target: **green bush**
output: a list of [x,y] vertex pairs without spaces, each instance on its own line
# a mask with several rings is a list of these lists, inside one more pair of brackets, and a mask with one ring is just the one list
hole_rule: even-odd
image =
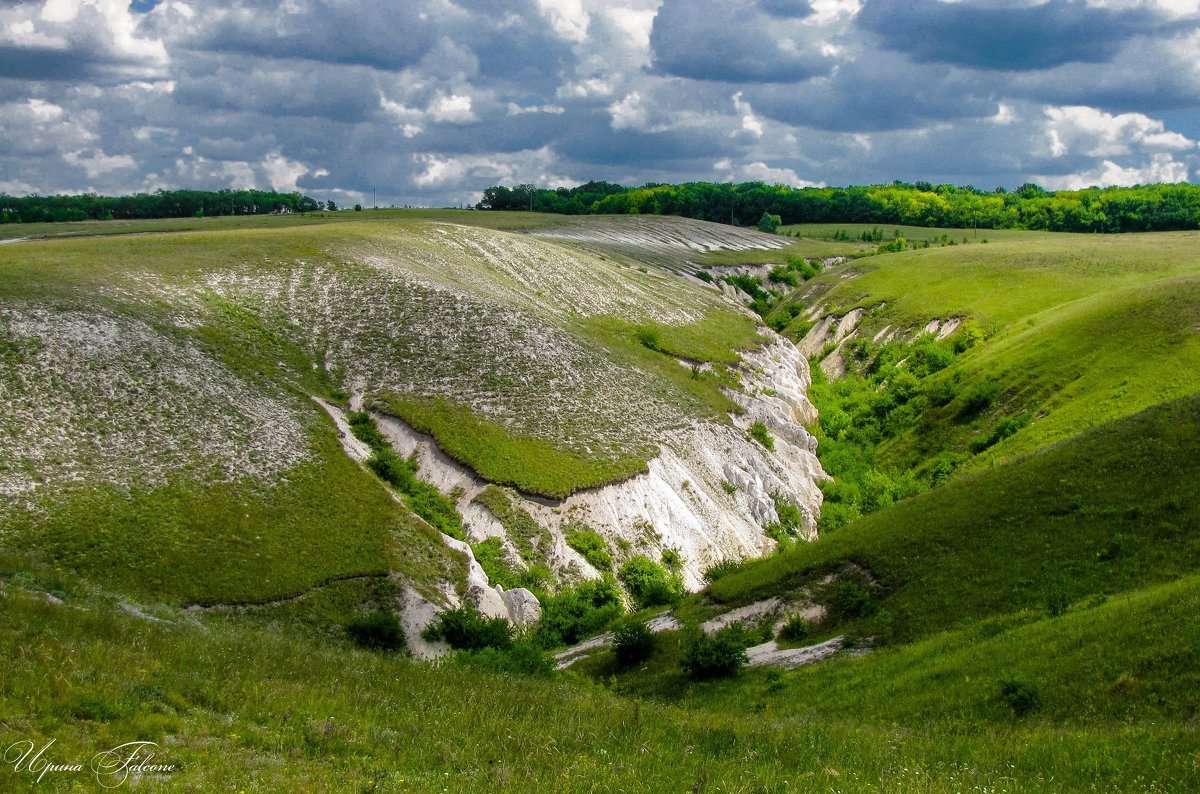
[[909,371],[919,378],[941,371],[954,363],[955,357],[953,352],[937,342],[927,341],[917,345],[913,350],[906,365]]
[[799,284],[799,278],[795,272],[785,266],[775,266],[769,273],[769,279],[774,282],[781,283],[794,287]]
[[542,617],[537,634],[537,640],[542,647],[550,648],[573,644],[588,636],[601,632],[624,613],[619,589],[610,576],[600,580],[586,581],[542,601]]
[[784,498],[781,493],[775,492],[770,494],[775,506],[778,520],[764,527],[765,534],[775,540],[782,546],[788,544],[796,538],[802,528],[802,513],[798,507]]
[[731,676],[748,663],[746,649],[751,645],[751,638],[746,628],[739,623],[734,623],[710,635],[693,625],[684,629],[682,639],[683,652],[681,659],[681,667],[688,676],[694,679],[705,679]]
[[516,586],[516,575],[506,561],[502,540],[498,537],[489,537],[472,545],[472,550],[476,560],[487,575],[490,584],[494,585],[499,584],[508,589]]
[[569,546],[580,554],[590,564],[599,571],[607,571],[611,569],[613,564],[613,559],[609,548],[603,537],[593,530],[585,528],[568,530],[566,539]]
[[750,440],[756,441],[769,450],[774,450],[774,441],[767,428],[764,423],[760,421],[756,421],[750,428],[747,435]]
[[635,331],[635,337],[640,344],[650,350],[657,351],[661,350],[661,337],[660,332],[656,328],[649,326],[640,326]]
[[811,630],[806,620],[798,614],[795,614],[790,616],[785,624],[780,628],[778,636],[780,640],[796,642],[807,639],[811,635]]
[[368,445],[374,452],[365,463],[377,476],[394,487],[405,495],[404,501],[411,510],[440,531],[459,540],[465,540],[461,517],[453,501],[440,493],[435,486],[418,479],[416,475],[418,468],[415,453],[407,459],[401,458],[378,429],[372,417],[367,412],[350,412],[347,417],[354,435]]
[[414,478],[406,489],[405,502],[411,510],[444,534],[459,540],[465,540],[465,534],[462,528],[462,518],[453,501],[442,494],[434,485]]
[[636,621],[620,627],[613,632],[613,640],[612,647],[614,655],[619,665],[623,667],[628,667],[650,658],[654,653],[656,646],[656,638],[645,621]]
[[376,450],[366,462],[367,466],[381,479],[402,491],[406,491],[411,487],[413,479],[413,470],[405,460],[401,458],[390,448]]
[[967,418],[975,416],[981,413],[992,405],[1000,393],[1000,386],[997,382],[989,380],[974,387],[964,395],[958,414],[962,418]]
[[552,656],[529,640],[516,640],[506,649],[490,647],[472,651],[462,650],[455,657],[458,662],[467,666],[488,671],[542,678],[552,678],[555,672],[555,662]]
[[707,567],[703,573],[703,578],[706,583],[711,583],[718,580],[722,577],[739,571],[743,566],[743,562],[735,560],[723,560]]
[[825,590],[822,599],[826,607],[828,618],[835,622],[840,622],[870,615],[876,611],[877,607],[871,588],[864,583],[853,578],[843,578],[834,582]]
[[379,611],[353,618],[346,626],[347,633],[357,644],[365,648],[389,651],[406,649],[406,639],[400,623],[394,614],[384,611]]
[[1017,679],[1006,679],[999,682],[999,699],[1011,708],[1015,716],[1023,717],[1038,709],[1041,703],[1040,692],[1034,683]]
[[677,573],[682,569],[683,561],[678,549],[664,548],[661,554],[661,559],[662,563],[667,569],[673,573]]
[[782,222],[780,215],[774,215],[764,211],[757,224],[757,228],[762,232],[773,233],[777,231]]
[[444,641],[457,650],[479,650],[485,648],[508,649],[513,644],[512,629],[508,621],[503,618],[486,618],[474,607],[461,607],[442,612],[436,621],[428,626],[422,633],[423,638],[430,641]]
[[654,562],[643,555],[637,555],[625,562],[618,571],[618,576],[625,586],[639,609],[667,605],[676,605],[683,596],[683,586],[681,578],[668,572],[664,566]]
[[985,338],[985,334],[976,322],[968,322],[963,324],[953,339],[953,349],[956,354],[960,354],[965,352],[973,347]]
[[935,407],[941,407],[947,405],[954,400],[957,395],[957,384],[953,378],[946,378],[938,381],[926,384],[925,391],[929,404]]
[[989,436],[976,438],[971,443],[972,452],[977,454],[986,450],[1003,440],[1013,435],[1026,426],[1029,420],[1027,416],[1019,417],[1005,417],[999,421]]
[[787,260],[788,268],[797,273],[806,281],[816,276],[821,269],[820,261],[810,262],[802,257],[793,255],[788,255]]
[[378,429],[372,417],[366,412],[351,412],[345,415],[354,435],[369,446],[372,450],[391,449],[386,439]]
[[934,486],[939,485],[948,480],[959,467],[969,459],[967,455],[960,453],[949,453],[938,459],[931,472],[931,481]]

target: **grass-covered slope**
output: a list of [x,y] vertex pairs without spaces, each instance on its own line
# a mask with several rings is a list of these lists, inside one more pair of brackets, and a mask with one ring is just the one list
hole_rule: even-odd
[[[403,213],[356,213],[320,218],[215,219],[187,232],[161,221],[161,233],[76,237],[23,241],[0,249],[0,546],[28,550],[137,598],[180,604],[256,602],[288,597],[345,577],[371,577],[396,571],[437,600],[436,582],[461,583],[463,561],[340,449],[336,428],[311,396],[345,400],[352,392],[434,434],[443,448],[493,481],[554,497],[641,471],[669,432],[702,418],[721,420],[731,404],[712,375],[697,379],[675,356],[732,364],[737,349],[757,343],[754,321],[722,304],[714,291],[656,270],[623,265],[532,237]],[[457,212],[455,220],[521,227],[521,216]]]
[[811,395],[822,414],[818,430],[826,469],[849,485],[826,490],[833,506],[821,523],[825,529],[943,479],[954,471],[978,470],[1173,399],[1200,392],[1200,264],[1195,233],[1111,236],[1010,232],[997,242],[937,246],[857,259],[828,269],[781,301],[791,319],[788,330],[839,381],[816,384]]
[[853,618],[840,627],[904,642],[961,624],[1022,609],[1057,610],[1094,594],[1115,594],[1200,570],[1200,506],[1195,495],[1195,483],[1200,482],[1200,398],[1193,397],[1165,404],[992,469],[965,476],[855,522],[818,540],[752,564],[713,583],[707,596],[724,604],[739,604],[811,585],[851,564],[866,571],[878,584],[875,614]]
[[[0,651],[9,662],[0,684],[0,741],[42,744],[53,739],[53,760],[89,759],[101,748],[136,739],[157,742],[155,763],[176,765],[169,777],[145,776],[136,786],[237,790],[572,791],[753,791],[776,792],[831,788],[842,791],[987,790],[1080,789],[1084,788],[1184,790],[1196,784],[1194,732],[1148,721],[1064,725],[1049,720],[1001,718],[970,730],[938,722],[901,727],[856,715],[836,716],[777,714],[776,706],[745,714],[758,695],[741,703],[684,709],[624,699],[577,680],[545,681],[490,673],[454,665],[430,666],[326,642],[289,630],[167,615],[171,622],[146,622],[85,594],[49,605],[36,590],[37,576],[5,575],[0,603]],[[4,790],[60,790],[93,785],[91,777],[49,773],[40,784],[7,764],[0,771]],[[799,683],[746,679],[749,684],[791,698]]]

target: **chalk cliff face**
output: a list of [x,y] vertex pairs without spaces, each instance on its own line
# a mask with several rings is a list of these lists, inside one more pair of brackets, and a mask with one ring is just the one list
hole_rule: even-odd
[[[805,394],[809,381],[807,362],[793,344],[772,334],[768,345],[744,355],[741,371],[745,391],[729,393],[744,411],[729,424],[699,420],[667,437],[645,472],[621,482],[579,492],[557,502],[510,492],[510,502],[533,518],[553,538],[547,560],[553,570],[567,577],[594,578],[601,574],[566,543],[568,528],[585,526],[598,532],[621,557],[642,552],[656,560],[666,548],[680,554],[685,585],[692,590],[701,588],[703,571],[718,561],[763,555],[776,546],[763,530],[778,520],[777,503],[798,506],[802,517],[801,537],[813,539],[822,496],[818,484],[825,476],[815,455],[816,442],[802,426],[816,415]],[[417,455],[419,475],[447,494],[456,494],[470,541],[500,536],[516,558],[515,547],[501,522],[475,499],[489,484],[439,450],[431,439],[392,417],[376,413],[378,424],[400,455]],[[748,437],[747,428],[762,421],[773,440],[773,451]],[[479,607],[492,607],[492,597],[481,597]]]

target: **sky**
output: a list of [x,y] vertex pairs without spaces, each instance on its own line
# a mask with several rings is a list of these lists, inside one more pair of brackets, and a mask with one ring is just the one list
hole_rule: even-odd
[[270,187],[344,204],[369,201],[375,187],[379,204],[442,206],[475,203],[486,186],[529,182],[552,188],[599,179],[622,183],[759,180],[796,186],[867,184],[919,180],[1011,188],[1030,180],[1051,189],[1200,179],[1200,0],[413,0],[366,2],[335,0],[57,0],[0,2],[0,7],[0,193],[124,193],[174,188]]

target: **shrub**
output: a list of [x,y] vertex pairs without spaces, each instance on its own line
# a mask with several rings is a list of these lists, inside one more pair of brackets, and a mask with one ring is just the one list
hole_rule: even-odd
[[460,540],[466,539],[462,529],[462,520],[453,501],[440,493],[435,486],[418,479],[415,475],[418,469],[415,453],[407,459],[401,458],[378,429],[372,417],[367,412],[351,412],[346,417],[355,436],[372,448],[373,454],[365,463],[378,477],[405,494],[405,502],[410,509],[441,532]]
[[405,503],[417,514],[441,532],[459,540],[466,540],[462,527],[462,519],[453,501],[442,494],[435,486],[414,477],[406,489]]
[[799,279],[794,271],[785,266],[775,266],[769,273],[769,279],[774,282],[783,283],[793,287],[798,285]]
[[640,326],[635,331],[635,337],[640,344],[650,350],[655,351],[661,350],[661,337],[658,329],[648,326]]
[[475,558],[487,576],[490,584],[494,585],[499,584],[508,589],[516,586],[516,575],[506,561],[502,541],[499,537],[489,537],[471,546]]
[[756,441],[769,450],[774,450],[774,441],[765,425],[762,421],[756,421],[750,428],[747,435],[750,440]]
[[732,676],[749,661],[745,651],[750,644],[750,636],[743,625],[737,623],[724,627],[710,636],[695,626],[691,626],[683,631],[683,653],[681,659],[681,667],[692,679],[702,679]]
[[772,233],[777,231],[782,222],[780,215],[772,215],[765,211],[757,223],[757,227],[761,232]]
[[710,584],[725,576],[739,571],[742,568],[743,562],[735,560],[723,560],[707,567],[703,573],[703,580]]
[[701,270],[695,273],[696,277],[703,281],[711,284],[714,280],[712,276],[709,272],[704,270]]
[[371,449],[376,451],[390,447],[386,439],[378,429],[371,415],[364,411],[347,413],[346,417],[353,434],[359,439],[368,445]]
[[1006,679],[999,682],[999,698],[1012,709],[1015,716],[1023,717],[1038,709],[1041,703],[1040,693],[1033,683],[1017,679]]
[[767,525],[764,530],[767,535],[782,545],[794,540],[802,526],[802,513],[798,507],[785,499],[780,493],[774,491],[771,495],[779,521]]
[[656,638],[645,621],[636,621],[614,630],[612,649],[618,664],[624,667],[628,667],[650,658],[654,653],[656,646]]
[[965,352],[973,347],[985,338],[985,334],[976,322],[968,322],[963,324],[959,331],[953,338],[953,349],[956,354],[960,354]]
[[931,483],[936,486],[948,480],[959,467],[968,460],[968,456],[961,453],[950,453],[940,457],[932,470],[931,475]]
[[497,672],[543,678],[551,678],[555,672],[555,659],[529,640],[517,640],[508,649],[487,648],[471,651],[460,651],[455,659],[459,662],[474,668]]
[[872,614],[877,608],[870,587],[854,579],[841,579],[830,585],[825,592],[823,599],[827,609],[827,613],[832,620],[840,622]]
[[965,418],[977,415],[991,406],[999,395],[1000,391],[1000,386],[997,382],[989,380],[974,387],[964,396],[958,415]]
[[618,576],[625,585],[636,605],[641,609],[655,606],[674,605],[681,599],[683,592],[682,581],[679,576],[670,574],[664,566],[654,562],[643,555],[637,555],[625,562],[618,571]]
[[821,268],[820,262],[816,261],[811,263],[802,257],[793,255],[788,255],[787,260],[788,268],[798,273],[806,281],[814,277],[820,272]]
[[367,466],[381,479],[402,491],[407,491],[413,480],[413,471],[409,464],[392,450],[388,448],[375,451],[367,461]]
[[600,580],[585,581],[542,602],[542,619],[538,629],[538,643],[547,648],[573,644],[585,637],[602,631],[624,612],[618,587],[610,576]]
[[738,489],[738,486],[730,481],[724,480],[721,484],[722,489],[729,495],[733,495],[737,493]]
[[988,436],[975,439],[971,442],[971,448],[973,452],[978,453],[983,452],[1001,441],[1013,435],[1023,428],[1028,424],[1028,417],[1005,417],[999,422]]
[[778,636],[779,640],[792,641],[801,641],[807,639],[811,633],[808,623],[800,614],[795,614],[790,616],[785,624],[780,628]]
[[346,626],[347,633],[359,646],[377,650],[394,651],[406,648],[406,639],[400,623],[394,614],[384,611],[379,611],[353,618]]
[[923,377],[942,370],[953,364],[955,357],[953,352],[937,342],[928,341],[917,345],[913,350],[907,365],[909,371],[918,377]]
[[946,378],[935,382],[926,384],[925,392],[930,404],[935,407],[941,407],[946,405],[953,401],[957,395],[957,384],[952,378]]
[[674,573],[678,573],[681,569],[683,563],[681,555],[677,549],[666,548],[662,550],[661,560],[668,570]]
[[607,544],[601,536],[593,530],[586,529],[569,530],[567,534],[567,544],[576,551],[596,569],[602,571],[610,570],[613,564],[613,559]]
[[487,648],[508,649],[512,644],[512,628],[505,618],[486,618],[477,609],[468,606],[442,612],[438,617],[437,621],[429,625],[422,633],[423,638],[430,641],[444,641],[457,650],[476,650]]

